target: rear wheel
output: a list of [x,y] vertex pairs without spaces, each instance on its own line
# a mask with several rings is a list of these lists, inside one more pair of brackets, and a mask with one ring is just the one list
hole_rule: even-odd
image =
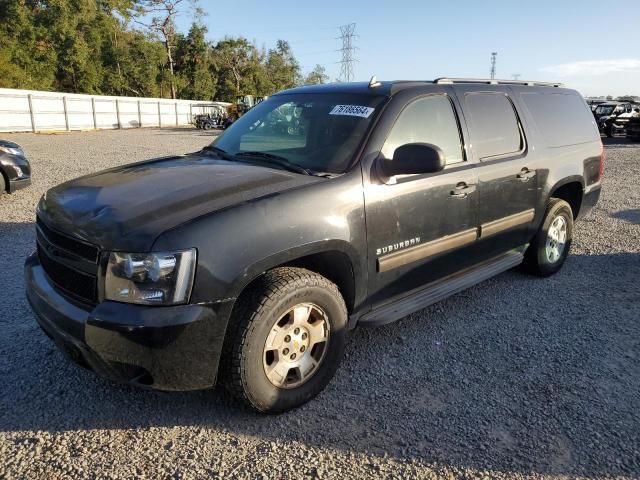
[[547,206],[544,220],[526,252],[524,266],[531,273],[541,276],[549,276],[557,272],[562,267],[570,250],[573,228],[573,213],[571,207],[566,201],[556,198],[551,198]]
[[0,169],[0,195],[9,191],[9,185],[7,180],[2,171]]
[[322,391],[332,378],[340,363],[346,342],[347,310],[337,287],[324,277],[305,269],[284,267],[271,270],[259,279],[240,298],[231,318],[221,362],[221,377],[226,387],[234,395],[258,411],[269,413],[279,413],[296,407],[308,401]]

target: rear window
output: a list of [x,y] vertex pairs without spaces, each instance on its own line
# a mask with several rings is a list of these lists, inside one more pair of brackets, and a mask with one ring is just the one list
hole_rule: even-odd
[[595,128],[593,124],[593,116],[582,98],[575,94],[549,93],[523,93],[522,98],[546,144],[551,147],[556,147],[572,145],[590,142],[595,140]]
[[522,149],[523,143],[517,117],[511,101],[502,93],[471,93],[466,95],[466,110],[470,117],[473,147],[481,159],[517,153]]

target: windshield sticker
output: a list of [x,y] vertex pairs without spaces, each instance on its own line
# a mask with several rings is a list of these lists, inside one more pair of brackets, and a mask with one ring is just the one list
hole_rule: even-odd
[[328,115],[334,115],[355,116],[364,118],[368,118],[375,109],[371,107],[360,106],[354,105],[336,105],[331,111]]

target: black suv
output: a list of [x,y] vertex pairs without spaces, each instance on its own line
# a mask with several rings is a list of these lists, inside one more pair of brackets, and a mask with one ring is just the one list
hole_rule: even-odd
[[[75,361],[111,379],[164,390],[203,389],[222,381],[237,397],[263,412],[280,412],[306,402],[322,390],[338,368],[349,330],[359,325],[378,325],[393,321],[520,264],[536,275],[547,276],[559,271],[569,252],[574,225],[599,199],[604,150],[592,115],[580,94],[555,84],[485,80],[443,79],[432,81],[372,82],[299,87],[278,94],[255,106],[203,151],[119,167],[64,183],[46,192],[37,209],[37,251],[26,260],[26,292],[41,327]],[[272,128],[283,115],[296,119],[296,129]]]

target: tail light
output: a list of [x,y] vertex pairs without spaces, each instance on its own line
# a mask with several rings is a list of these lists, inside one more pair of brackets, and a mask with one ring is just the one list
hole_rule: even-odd
[[601,143],[600,148],[600,156],[599,165],[598,180],[601,180],[603,176],[604,170],[604,169],[605,152],[603,143]]

